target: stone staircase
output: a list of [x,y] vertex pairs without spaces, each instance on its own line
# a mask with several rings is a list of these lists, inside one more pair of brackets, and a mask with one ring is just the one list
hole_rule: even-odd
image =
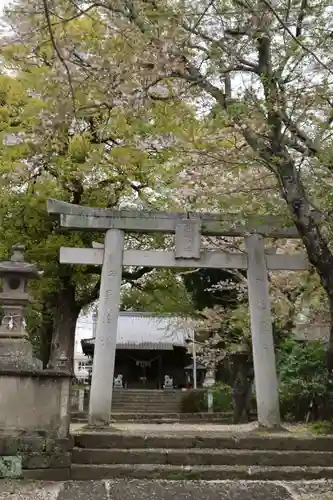
[[180,434],[134,434],[118,432],[85,432],[75,436],[72,458],[71,476],[72,480],[97,480],[123,477],[130,478],[160,479],[249,480],[271,480],[269,481],[328,479],[333,479],[333,438],[321,437],[297,437],[286,434],[266,436],[257,434],[237,435],[225,435],[214,432],[197,435],[184,433]]
[[183,393],[179,390],[156,390],[120,389],[115,389],[113,392],[112,409],[112,414],[116,413],[123,414],[177,414],[180,410],[180,404]]

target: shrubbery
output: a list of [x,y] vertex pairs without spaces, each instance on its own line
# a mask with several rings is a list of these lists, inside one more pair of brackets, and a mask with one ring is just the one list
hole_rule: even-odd
[[331,400],[333,393],[333,379],[326,367],[326,347],[321,341],[307,342],[302,343],[292,339],[287,339],[280,347],[277,354],[277,361],[279,380],[280,405],[282,418],[297,421],[304,421],[310,409],[311,402],[314,403],[311,412],[311,419],[324,418],[329,417],[333,410]]
[[229,412],[233,410],[232,387],[223,383],[219,382],[214,385],[213,391],[213,396],[214,412]]
[[[326,365],[326,345],[320,341],[302,342],[290,338],[281,343],[277,353],[277,366],[279,381],[279,391],[281,415],[283,420],[296,421],[305,421],[309,412],[310,420],[332,420],[333,414],[333,376],[328,371]],[[207,392],[203,390],[185,392],[181,404],[181,411],[185,413],[207,412]],[[233,411],[232,387],[228,385],[218,382],[213,388],[214,412],[229,412]],[[253,406],[255,410],[255,400]]]
[[[181,413],[192,413],[207,412],[207,391],[203,390],[190,390],[185,392],[181,401]],[[232,400],[232,388],[225,384],[218,382],[213,388],[213,396],[214,412],[231,412],[233,407]]]
[[188,391],[184,391],[180,406],[180,411],[183,413],[198,413],[207,411],[207,407],[206,392],[201,390],[198,391],[194,390],[190,390]]

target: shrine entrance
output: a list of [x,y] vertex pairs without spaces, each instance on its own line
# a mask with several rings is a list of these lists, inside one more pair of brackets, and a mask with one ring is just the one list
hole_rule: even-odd
[[[292,255],[274,254],[265,251],[264,238],[299,238],[296,227],[285,227],[285,220],[274,216],[250,216],[238,223],[238,216],[228,214],[176,213],[125,211],[97,208],[83,207],[55,200],[48,200],[48,213],[59,215],[61,227],[70,229],[105,232],[104,245],[96,245],[92,248],[62,248],[60,254],[60,263],[87,265],[102,265],[95,352],[93,366],[89,411],[89,424],[97,426],[109,425],[111,418],[110,412],[112,399],[113,385],[105,382],[113,380],[115,368],[116,337],[120,300],[120,291],[123,266],[144,266],[154,268],[162,267],[243,269],[247,271],[247,277],[258,419],[259,425],[266,427],[276,427],[280,425],[278,390],[268,280],[268,270],[307,270],[307,260],[305,254]],[[175,234],[175,250],[124,250],[124,232],[135,233],[158,233]],[[233,252],[201,250],[201,235],[235,237],[244,237],[245,252]]]
[[159,371],[159,364],[160,356],[149,360],[137,360],[132,358],[129,373],[130,371],[130,376],[127,387],[129,388],[144,389],[161,389],[161,383]]

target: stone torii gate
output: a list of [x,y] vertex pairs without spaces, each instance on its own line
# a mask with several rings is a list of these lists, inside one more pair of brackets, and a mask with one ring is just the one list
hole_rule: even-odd
[[[287,255],[264,252],[264,237],[281,238],[299,238],[295,227],[284,227],[283,218],[268,216],[250,216],[241,224],[237,223],[237,215],[221,214],[145,212],[135,211],[118,211],[109,209],[84,207],[50,199],[47,206],[49,213],[60,216],[60,225],[67,229],[105,232],[104,245],[96,245],[92,248],[60,248],[60,263],[102,266],[99,304],[89,409],[89,424],[103,426],[110,424],[116,344],[116,337],[120,300],[120,292],[122,273],[122,266],[130,266],[194,268],[246,269],[247,275],[258,419],[259,425],[266,427],[275,427],[280,425],[280,418],[276,370],[268,280],[268,270],[307,270],[307,260],[305,254]],[[175,235],[175,251],[155,250],[124,250],[124,232],[135,233],[148,233],[161,232]],[[201,251],[201,235],[245,237],[246,253],[230,253],[222,251]]]

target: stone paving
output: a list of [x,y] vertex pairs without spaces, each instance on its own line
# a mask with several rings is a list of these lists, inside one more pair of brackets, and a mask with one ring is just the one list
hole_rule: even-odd
[[191,500],[311,500],[333,500],[333,483],[325,481],[283,483],[246,481],[166,481],[109,480],[105,481],[96,481],[53,483],[47,483],[4,481],[0,482],[0,500],[139,500]]
[[[258,426],[257,422],[253,422],[245,424],[235,425],[212,423],[193,424],[179,423],[163,423],[159,424],[145,423],[116,422],[109,428],[115,431],[124,431],[131,434],[143,433],[144,434],[166,434],[164,435],[180,433],[183,435],[189,433],[193,434],[198,432],[203,433],[211,433],[215,432],[232,434],[245,433],[257,431],[258,433]],[[311,434],[308,427],[305,425],[294,425],[285,423],[282,430],[274,432],[274,434],[281,434],[285,435],[285,430],[300,435]],[[81,423],[71,424],[71,432],[75,433],[85,430],[87,424]],[[104,429],[102,430],[106,431],[109,429]]]

